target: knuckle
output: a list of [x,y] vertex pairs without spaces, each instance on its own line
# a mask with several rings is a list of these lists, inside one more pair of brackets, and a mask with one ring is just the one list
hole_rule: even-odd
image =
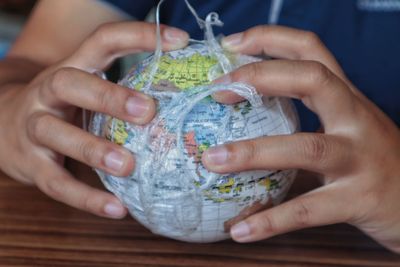
[[110,34],[112,31],[113,25],[116,23],[112,23],[108,22],[110,23],[104,23],[99,26],[95,29],[93,33],[89,39],[93,41],[95,43],[99,45],[105,45],[109,43],[110,38]]
[[382,203],[384,203],[384,199],[386,199],[387,198],[383,195],[385,194],[379,194],[379,192],[375,192],[377,193],[372,193],[367,196],[367,201],[368,205],[367,205],[368,207],[374,209],[372,210],[380,209],[378,208],[382,206]]
[[263,75],[263,62],[256,62],[254,63],[249,65],[250,69],[250,76],[251,80],[252,80],[256,79],[262,75]]
[[55,179],[49,178],[44,181],[38,184],[39,189],[45,193],[47,195],[56,200],[62,201],[65,191],[64,185],[57,180],[59,179]]
[[144,26],[135,25],[129,33],[129,35],[126,34],[123,27],[118,26],[118,23],[112,22],[101,24],[96,30],[95,30],[88,40],[88,49],[92,48],[92,47],[101,52],[101,56],[110,57],[113,59],[119,55],[121,47],[123,47],[124,39],[129,38],[131,43],[138,44],[145,42],[149,37],[145,35],[149,33],[146,31],[148,28]]
[[315,33],[311,31],[305,31],[303,37],[303,44],[304,48],[309,50],[313,50],[318,47],[320,47],[322,43],[318,35]]
[[[239,68],[239,69],[234,71],[229,74],[230,78],[232,82],[238,82],[243,81],[242,75],[243,77],[242,73],[246,71],[246,70],[243,69],[245,68]],[[247,65],[246,67],[248,67]]]
[[98,209],[98,205],[96,205],[95,198],[89,196],[85,196],[81,201],[80,206],[81,209],[95,214],[99,214],[100,213]]
[[311,135],[303,140],[303,142],[302,146],[300,146],[303,150],[302,154],[306,157],[305,158],[309,160],[312,164],[324,162],[328,155],[330,151],[329,144],[329,142],[321,135]]
[[98,156],[97,149],[97,144],[91,141],[85,141],[87,142],[83,142],[77,145],[77,150],[79,155],[83,162],[84,162],[93,166],[93,165],[98,166],[100,161]]
[[249,34],[250,36],[254,36],[255,38],[259,38],[261,39],[265,36],[267,36],[271,34],[271,26],[261,25],[259,25],[252,28],[248,31],[245,32],[245,34]]
[[264,216],[263,217],[253,221],[252,225],[254,229],[251,229],[252,232],[255,232],[263,234],[272,233],[274,233],[278,231],[279,230],[273,218],[273,217],[268,214],[264,214]]
[[308,73],[309,83],[314,86],[309,86],[314,88],[316,84],[319,87],[321,87],[317,89],[322,89],[331,79],[331,73],[329,69],[323,64],[317,61],[309,61],[308,64],[308,69],[309,67]]
[[74,70],[75,69],[66,67],[67,68],[61,68],[55,71],[53,75],[51,76],[50,81],[49,88],[53,95],[60,98],[62,97],[63,92],[68,85],[73,79],[74,71]]
[[115,113],[115,111],[120,109],[120,101],[118,101],[119,90],[113,90],[107,86],[101,86],[103,87],[98,87],[98,91],[96,95],[96,101],[100,110],[108,114]]
[[345,222],[348,222],[354,225],[358,225],[362,224],[371,219],[372,214],[371,213],[372,210],[375,211],[375,216],[381,216],[382,205],[387,199],[387,189],[380,184],[375,182],[373,183],[367,183],[362,185],[358,188],[356,192],[351,193],[356,196],[353,198],[361,199],[363,200],[346,208],[348,209],[346,215],[344,219]]
[[244,153],[245,159],[251,162],[253,162],[257,157],[258,153],[257,144],[255,140],[250,140],[246,142],[246,148],[244,149],[245,155]]
[[32,141],[34,141],[40,143],[47,135],[49,131],[49,127],[51,127],[51,116],[50,114],[42,113],[36,113],[31,116],[28,120],[27,127],[28,131],[28,135]]
[[363,208],[360,210],[379,210],[379,207],[382,207],[382,203],[384,203],[387,197],[385,194],[386,194],[387,190],[382,190],[381,192],[376,189],[380,186],[376,184],[374,189],[366,190],[368,191],[364,193]]
[[236,145],[228,145],[229,154],[232,155],[232,161],[236,163],[246,164],[253,162],[253,158],[254,160],[257,149],[257,146],[255,141],[253,140],[248,140],[246,141],[237,143]]
[[252,83],[262,75],[263,75],[262,66],[262,62],[256,62],[254,63],[248,64],[241,68],[240,67],[238,71],[234,71],[232,74],[232,79],[233,81],[244,82]]
[[156,35],[156,28],[152,26],[145,24],[146,25],[137,24],[137,26],[135,30],[131,36],[135,43],[136,42],[140,42],[147,39],[151,38]]
[[310,226],[312,224],[311,219],[311,212],[305,200],[299,199],[293,206],[293,218],[295,225],[299,226],[300,227]]

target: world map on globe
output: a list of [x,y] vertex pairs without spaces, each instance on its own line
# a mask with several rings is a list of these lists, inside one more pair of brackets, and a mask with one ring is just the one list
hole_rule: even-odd
[[[158,100],[158,111],[155,119],[148,126],[137,126],[100,113],[95,114],[91,123],[91,132],[129,149],[136,157],[136,170],[128,177],[115,177],[100,170],[96,170],[106,187],[118,197],[128,208],[132,216],[155,233],[181,240],[193,242],[212,242],[229,238],[229,230],[232,225],[254,213],[280,203],[286,194],[296,174],[296,170],[261,170],[222,174],[211,173],[201,163],[202,153],[210,147],[224,143],[261,137],[294,133],[298,128],[297,115],[289,99],[274,97],[263,97],[263,106],[253,106],[248,100],[232,105],[219,104],[209,95],[193,104],[192,99],[205,92],[212,80],[222,74],[217,58],[211,54],[205,44],[192,44],[183,49],[164,53],[159,60],[156,72],[152,74],[153,55],[136,66],[120,81],[121,85],[140,91],[151,81],[149,89],[145,92]],[[259,60],[258,58],[240,55],[227,55],[236,67]],[[176,122],[183,116],[181,125]]]

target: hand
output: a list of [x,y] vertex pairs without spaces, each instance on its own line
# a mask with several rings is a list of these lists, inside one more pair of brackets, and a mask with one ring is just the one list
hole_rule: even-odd
[[[130,152],[119,146],[90,134],[72,124],[74,115],[80,108],[105,113],[123,120],[138,124],[144,124],[150,121],[155,113],[155,102],[149,97],[136,91],[105,81],[90,73],[96,70],[104,70],[115,58],[131,53],[155,50],[155,24],[127,22],[103,25],[86,40],[75,53],[61,62],[44,70],[28,84],[5,84],[0,92],[0,166],[3,171],[21,182],[37,185],[44,193],[57,200],[77,208],[102,216],[120,218],[126,216],[126,210],[115,196],[81,183],[63,168],[64,155],[117,176],[125,176],[132,172],[134,167],[134,159]],[[174,28],[162,27],[164,49],[177,49],[186,45],[188,38],[187,33]]]
[[[203,163],[211,171],[223,173],[256,169],[304,169],[322,174],[324,179],[323,186],[280,205],[249,217],[231,228],[231,234],[234,240],[241,242],[255,241],[302,228],[345,222],[354,225],[391,250],[400,253],[400,132],[394,123],[381,111],[355,88],[345,76],[335,59],[315,34],[284,27],[272,26],[260,26],[239,34],[227,37],[223,42],[223,46],[231,51],[247,54],[263,54],[278,58],[246,65],[217,80],[216,83],[244,82],[253,85],[262,95],[289,97],[299,99],[311,110],[318,115],[323,127],[323,133],[299,133],[287,136],[273,136],[238,142],[211,148],[203,154]],[[220,92],[214,98],[225,103],[232,103],[241,100],[239,96],[226,92]]]

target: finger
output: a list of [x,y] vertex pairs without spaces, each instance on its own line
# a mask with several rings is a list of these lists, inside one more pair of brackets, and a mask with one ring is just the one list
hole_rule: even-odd
[[[262,54],[276,58],[295,60],[308,60],[320,62],[347,84],[352,92],[366,105],[371,109],[378,110],[348,79],[333,55],[326,47],[315,33],[287,27],[273,25],[275,26],[256,26],[244,32],[231,35],[223,39],[222,44],[224,48],[232,51],[232,52],[256,55]],[[219,100],[226,98],[233,98],[219,93]]]
[[211,171],[219,173],[226,173],[258,169],[259,170],[302,169],[325,174],[326,176],[336,177],[347,171],[347,167],[354,167],[352,160],[352,150],[349,143],[344,139],[339,137],[313,133],[299,133],[291,135],[275,136],[265,137],[231,143],[219,146],[213,147],[205,151],[202,156],[202,161],[205,167]]
[[326,66],[336,75],[342,79],[348,80],[337,62],[335,58],[325,46],[316,34],[312,32],[281,26],[256,26],[242,33],[234,34],[223,39],[222,43],[223,47],[234,52],[255,55],[263,54],[276,58],[296,60],[311,60],[320,62]]
[[37,143],[61,154],[73,158],[90,166],[100,169],[117,176],[127,176],[133,171],[134,165],[134,160],[132,154],[128,151],[117,145],[98,137],[96,137],[64,121],[49,114],[38,114],[30,119],[28,127],[30,137]]
[[351,200],[343,196],[337,197],[341,187],[335,183],[315,190],[282,204],[254,215],[233,226],[230,231],[232,237],[235,241],[242,242],[247,242],[259,240],[271,237],[280,234],[300,229],[349,221],[352,213],[352,206],[348,204]]
[[54,162],[46,162],[45,166],[40,166],[40,172],[39,170],[35,181],[40,190],[52,198],[75,208],[89,212],[99,216],[107,217],[116,219],[125,217],[127,213],[126,209],[116,197],[111,194],[91,187],[78,181],[67,172]]
[[327,67],[320,63],[315,61],[270,60],[250,64],[243,66],[229,74],[226,75],[215,81],[217,83],[228,84],[232,82],[240,82],[253,85],[261,95],[272,96],[282,96],[300,99],[309,109],[318,114],[324,126],[329,121],[329,127],[334,128],[335,124],[349,122],[355,114],[358,102],[345,83],[331,72]]
[[71,105],[80,107],[84,109],[96,111],[116,117],[122,120],[131,122],[137,124],[143,124],[147,123],[154,117],[156,110],[156,106],[154,100],[142,93],[118,85],[104,80],[96,76],[74,68],[61,68],[54,73],[43,88],[41,96],[42,101],[48,106],[59,106],[66,103]]
[[[116,23],[105,24],[101,26],[87,39],[73,56],[66,61],[64,65],[80,68],[89,72],[100,69],[104,69],[113,61],[117,58],[128,54],[154,50],[156,46],[156,25],[151,23],[139,22],[120,22]],[[189,37],[187,33],[176,28],[161,25],[161,33],[163,48],[165,50],[172,50],[184,47],[187,43]]]

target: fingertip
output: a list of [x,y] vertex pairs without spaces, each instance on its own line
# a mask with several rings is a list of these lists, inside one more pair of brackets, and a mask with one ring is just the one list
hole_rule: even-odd
[[236,33],[234,34],[233,34],[223,38],[221,42],[221,46],[225,49],[232,52],[238,52],[242,46],[243,44],[243,33]]
[[131,122],[139,125],[143,125],[149,123],[154,117],[156,113],[156,103],[154,99],[142,93],[134,92],[133,96],[129,97],[126,103],[125,108],[128,114],[131,118],[130,119]]
[[127,177],[128,176],[134,171],[135,165],[135,159],[131,152],[128,151],[124,149],[124,162],[123,166],[120,171],[120,175],[123,177]]
[[163,31],[162,35],[164,40],[169,44],[168,47],[170,49],[178,49],[186,46],[188,42],[189,38],[189,34],[187,32],[177,28],[173,27],[166,27]]
[[120,219],[124,218],[127,214],[127,210],[117,198],[114,198],[114,200],[112,200],[105,204],[103,209],[105,216],[115,219]]
[[218,146],[212,147],[206,150],[202,155],[202,162],[205,167],[209,170],[214,172],[221,173],[226,170],[225,169],[227,162],[228,164],[229,158],[229,152],[225,146],[221,145],[222,146]]
[[157,107],[156,101],[152,98],[147,96],[149,99],[149,108],[147,112],[145,117],[144,117],[142,122],[140,123],[141,125],[149,123],[155,116],[156,115]]
[[232,227],[230,230],[230,234],[232,239],[237,242],[242,243],[248,242],[252,241],[251,230],[251,228],[249,224],[245,221],[241,221],[233,226]]
[[214,93],[212,96],[214,100],[220,103],[225,104],[233,104],[244,101],[245,99],[242,97],[230,91],[221,91]]
[[207,154],[207,151],[206,151],[202,153],[201,159],[202,163],[206,169],[210,170],[208,171],[213,171],[213,167]]
[[128,176],[133,172],[135,165],[135,160],[131,152],[117,145],[113,144],[112,147],[108,149],[104,155],[102,160],[102,164],[98,166],[94,166],[102,169],[108,173],[120,177],[124,177]]
[[222,146],[215,146],[210,148],[203,153],[202,157],[208,165],[223,165],[227,163],[228,157],[229,156],[228,153],[229,153],[225,146],[221,145]]

